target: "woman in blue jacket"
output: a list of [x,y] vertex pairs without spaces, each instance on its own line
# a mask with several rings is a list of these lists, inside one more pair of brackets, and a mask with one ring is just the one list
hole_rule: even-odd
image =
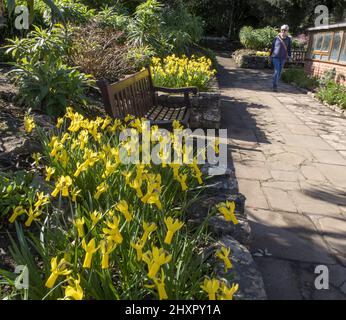
[[271,50],[271,57],[274,68],[275,69],[273,81],[273,91],[277,92],[278,85],[284,65],[285,65],[286,61],[291,59],[291,55],[292,43],[291,37],[288,36],[289,26],[284,24],[281,28],[281,31],[278,36],[274,39]]

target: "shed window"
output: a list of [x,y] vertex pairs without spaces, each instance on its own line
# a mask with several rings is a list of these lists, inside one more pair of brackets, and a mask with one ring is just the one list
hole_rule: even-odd
[[342,62],[346,62],[346,41],[344,41],[343,48],[341,52],[340,59],[339,61]]
[[342,40],[342,34],[341,32],[337,32],[336,34],[335,32],[333,46],[331,51],[330,60],[336,61],[338,60],[340,48]]
[[322,47],[323,41],[323,34],[317,34],[316,37],[316,42],[314,48],[315,51],[320,51]]
[[321,51],[325,52],[329,52],[331,42],[333,33],[327,33],[329,34],[325,34],[323,44]]

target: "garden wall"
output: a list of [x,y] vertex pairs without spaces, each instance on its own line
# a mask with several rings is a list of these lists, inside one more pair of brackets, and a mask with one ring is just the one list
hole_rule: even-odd
[[345,86],[346,86],[346,65],[342,65],[329,63],[318,61],[307,60],[305,64],[305,68],[306,72],[314,76],[320,77],[327,71],[331,70],[335,68],[336,72],[336,80]]

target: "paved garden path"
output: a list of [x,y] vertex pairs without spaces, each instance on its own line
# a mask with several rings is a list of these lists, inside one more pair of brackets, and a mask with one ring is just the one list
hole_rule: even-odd
[[[246,205],[253,235],[253,244],[251,250],[263,276],[269,299],[346,299],[346,119],[291,86],[283,84],[279,93],[271,92],[271,74],[263,71],[238,69],[229,57],[220,55],[218,59],[220,66],[220,83],[222,91],[222,111],[223,127],[228,129],[232,160],[234,164],[240,190],[247,198]],[[327,265],[330,272],[330,290],[316,290],[314,284],[315,277],[314,270],[317,265]],[[260,254],[266,249],[268,254]]]

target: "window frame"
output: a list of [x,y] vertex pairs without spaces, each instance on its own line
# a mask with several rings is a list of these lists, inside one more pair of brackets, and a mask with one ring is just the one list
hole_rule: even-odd
[[[340,30],[336,30],[332,31],[328,30],[324,31],[320,31],[313,34],[311,38],[311,47],[309,57],[310,55],[310,60],[333,64],[338,64],[345,65],[346,61],[340,61],[342,50],[346,44],[346,30]],[[341,44],[338,51],[336,60],[331,60],[332,48],[333,50],[335,35],[335,34],[340,33],[341,33]],[[325,40],[325,36],[329,34],[333,35],[329,45],[328,51],[325,51],[321,50],[323,47]],[[321,49],[319,50],[315,50],[315,46],[317,43],[317,37],[319,36],[322,35],[322,40]],[[327,57],[327,59],[322,61],[322,57]],[[314,37],[316,37],[316,43],[313,41],[315,41]],[[319,57],[314,57],[314,56],[318,56]]]

